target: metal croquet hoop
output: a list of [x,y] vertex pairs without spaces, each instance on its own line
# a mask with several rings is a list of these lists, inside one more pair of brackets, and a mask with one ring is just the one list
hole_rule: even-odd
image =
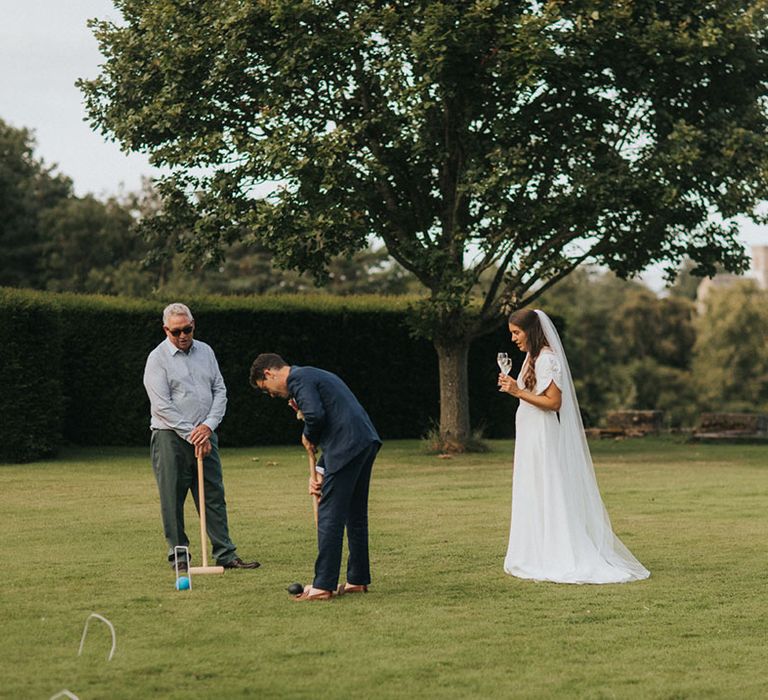
[[116,634],[113,626],[111,622],[101,615],[96,613],[91,613],[86,620],[82,636],[78,653],[79,657],[82,653],[90,622],[93,617],[101,621],[107,625],[111,633],[112,643],[111,649],[107,657],[107,661],[111,660],[116,649]]
[[[176,578],[176,589],[179,590],[178,582],[182,575],[187,577],[189,584],[188,589],[192,590],[192,580],[190,566],[189,548],[186,546],[174,546],[174,567]],[[183,560],[187,566],[187,572],[180,572],[179,569],[180,555],[183,555],[184,559]]]

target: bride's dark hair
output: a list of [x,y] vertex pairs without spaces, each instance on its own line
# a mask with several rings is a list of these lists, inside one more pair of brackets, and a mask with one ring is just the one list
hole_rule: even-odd
[[547,346],[546,338],[537,313],[531,309],[521,309],[511,313],[508,319],[508,324],[512,324],[522,329],[526,334],[529,357],[529,361],[523,379],[526,390],[532,391],[535,387],[535,368],[536,360],[542,348]]

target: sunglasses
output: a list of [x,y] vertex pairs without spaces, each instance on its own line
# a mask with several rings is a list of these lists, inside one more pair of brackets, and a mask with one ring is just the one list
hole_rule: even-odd
[[180,329],[168,329],[168,332],[175,337],[179,337],[182,333],[188,335],[192,333],[195,326],[189,325]]

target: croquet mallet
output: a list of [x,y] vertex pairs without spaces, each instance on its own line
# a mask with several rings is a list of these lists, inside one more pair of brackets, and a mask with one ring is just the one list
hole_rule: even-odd
[[202,566],[189,568],[190,573],[197,574],[220,574],[224,573],[224,566],[209,566],[208,563],[206,533],[206,515],[204,485],[203,462],[203,458],[200,452],[200,448],[196,446],[195,450],[197,459],[198,483],[198,502],[200,525],[201,546]]
[[[318,478],[316,458],[315,454],[311,449],[306,448],[309,464],[310,479],[314,482],[317,482]],[[314,495],[312,496],[313,504],[313,512],[315,525],[317,530],[318,524],[319,500],[319,496]],[[291,398],[288,402],[290,407],[295,411],[297,419],[303,421],[304,417],[295,399]]]
[[[317,482],[316,457],[315,453],[311,449],[307,449],[308,458],[309,464],[310,478],[313,482]],[[319,496],[313,494],[312,499],[314,520],[316,528],[318,527],[319,507]]]

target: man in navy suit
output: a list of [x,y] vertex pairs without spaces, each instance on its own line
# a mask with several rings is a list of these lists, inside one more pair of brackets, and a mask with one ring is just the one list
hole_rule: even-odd
[[[318,447],[323,451],[317,466],[318,481],[310,480],[310,494],[320,497],[318,521],[318,552],[313,583],[296,600],[329,600],[335,593],[365,592],[370,581],[368,537],[368,497],[371,472],[381,441],[368,415],[353,393],[336,374],[313,367],[290,366],[278,354],[266,353],[258,356],[251,365],[250,384],[270,396],[294,400],[303,415],[304,423],[302,441],[306,449],[314,453]],[[346,525],[349,551],[346,583],[337,587],[340,572],[344,529]]]

